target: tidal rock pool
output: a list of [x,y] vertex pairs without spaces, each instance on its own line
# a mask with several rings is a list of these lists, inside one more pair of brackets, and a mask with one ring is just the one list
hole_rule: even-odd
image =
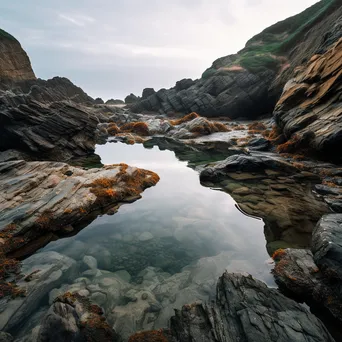
[[198,172],[188,167],[186,162],[179,161],[171,151],[161,151],[156,147],[146,149],[141,145],[131,146],[119,143],[108,143],[96,147],[96,152],[100,157],[103,164],[125,163],[156,172],[160,177],[160,182],[156,186],[145,191],[141,199],[131,204],[123,205],[114,216],[104,215],[99,217],[74,237],[65,238],[51,243],[34,255],[23,262],[23,268],[27,270],[43,269],[50,260],[67,260],[70,267],[65,266],[57,278],[55,274],[52,282],[47,281],[46,294],[38,303],[34,315],[20,323],[21,336],[29,334],[39,325],[40,318],[47,308],[57,296],[67,291],[80,293],[102,307],[109,322],[124,339],[137,331],[165,327],[175,308],[198,301],[209,301],[213,298],[217,279],[224,271],[250,273],[270,286],[274,285],[269,256],[266,251],[262,220],[243,215],[236,207],[235,201],[226,193],[200,185]]

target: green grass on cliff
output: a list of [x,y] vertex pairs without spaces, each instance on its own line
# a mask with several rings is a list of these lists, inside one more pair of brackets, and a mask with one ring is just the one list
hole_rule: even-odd
[[5,31],[1,29],[0,30],[0,39],[3,38],[15,41],[17,41],[16,38],[15,38],[11,35]]
[[[239,52],[236,60],[226,67],[235,65],[239,65],[253,73],[258,73],[270,69],[276,71],[280,68],[280,62],[276,57],[285,55],[302,39],[306,32],[325,16],[333,12],[339,4],[341,0],[322,0],[304,11],[294,16],[277,23],[271,26],[249,40],[246,44],[245,48]],[[215,73],[215,69],[211,67],[206,70],[201,77],[205,79],[210,77]]]

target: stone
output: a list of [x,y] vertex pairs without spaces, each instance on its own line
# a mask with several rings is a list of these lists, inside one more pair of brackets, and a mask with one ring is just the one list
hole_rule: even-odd
[[31,80],[35,80],[36,78],[31,66],[30,60],[26,53],[23,49],[20,44],[13,36],[6,32],[2,30],[0,38],[0,62],[1,66],[0,77],[2,80],[21,81]]
[[[341,63],[342,47],[342,36],[339,32],[335,38],[336,40],[327,51],[307,61],[301,68],[295,77],[289,83],[285,89],[275,108],[274,115],[276,123],[280,130],[289,142],[296,140],[296,150],[305,149],[306,153],[313,153],[325,159],[329,159],[335,161],[341,161],[341,155],[334,152],[339,148],[342,136],[341,115],[340,116],[342,106],[340,94],[340,82],[342,62]],[[340,26],[342,22],[341,16],[337,20],[336,28]]]
[[142,95],[142,99],[146,99],[150,96],[154,95],[156,93],[154,89],[152,88],[147,88],[143,89]]
[[125,100],[123,101],[127,104],[132,104],[138,101],[139,99],[138,97],[131,93],[130,95],[126,96]]
[[[270,289],[263,283],[254,279],[250,276],[246,277],[241,275],[225,273],[219,280],[217,286],[217,296],[214,304],[192,304],[183,306],[182,310],[175,310],[175,316],[170,319],[170,332],[164,331],[166,335],[170,334],[177,341],[186,341],[190,340],[203,341],[251,341],[270,342],[307,341],[308,337],[311,341],[329,342],[334,340],[321,321],[299,304],[281,294],[275,289]],[[166,340],[172,342],[171,338]]]
[[39,306],[43,298],[48,295],[50,291],[58,286],[62,281],[66,281],[73,276],[76,269],[76,262],[72,259],[55,252],[44,252],[35,254],[23,261],[22,268],[22,272],[25,274],[29,274],[39,269],[39,272],[34,276],[30,282],[26,282],[23,280],[17,281],[18,286],[26,290],[26,296],[22,298],[18,298],[7,302],[2,309],[2,312],[0,318],[0,329],[3,331],[8,331],[14,329],[24,322]]
[[336,278],[342,281],[342,214],[328,214],[323,216],[314,229],[312,237],[312,250],[315,262],[321,271],[329,278]]
[[[342,295],[340,289],[340,282],[336,282],[336,279],[331,279],[321,272],[321,271],[314,261],[311,250],[301,249],[291,249],[279,250],[274,253],[274,258],[276,262],[273,272],[277,283],[281,289],[299,299],[304,301],[310,306],[324,310],[328,310],[334,317],[340,321],[342,320],[342,314],[340,309],[342,305]],[[327,321],[331,319],[327,317]]]
[[84,265],[85,263],[89,268],[93,270],[93,269],[97,269],[97,261],[94,257],[87,255],[86,254],[83,258]]
[[41,323],[38,335],[37,342],[45,342],[52,341],[61,342],[68,341],[72,342],[99,341],[107,341],[120,342],[121,340],[114,330],[111,328],[103,317],[103,313],[101,308],[93,304],[88,300],[76,294],[71,295],[66,293],[55,300]]
[[274,170],[285,173],[285,172],[294,174],[298,171],[294,166],[282,159],[276,156],[276,155],[256,153],[252,153],[251,155],[234,155],[229,157],[223,161],[216,163],[215,166],[210,166],[206,168],[201,172],[200,177],[200,181],[218,181],[223,178],[227,173],[240,171],[245,172],[265,172],[266,169]]
[[141,241],[147,241],[153,239],[153,235],[149,232],[145,232],[141,234],[140,234],[138,239]]

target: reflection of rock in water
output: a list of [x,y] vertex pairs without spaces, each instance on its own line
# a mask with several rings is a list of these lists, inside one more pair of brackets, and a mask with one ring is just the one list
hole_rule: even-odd
[[278,157],[266,154],[251,156],[233,156],[213,167],[206,168],[201,174],[202,185],[220,187],[231,195],[245,213],[249,215],[260,217],[265,221],[265,235],[267,242],[267,249],[270,255],[279,248],[294,247],[308,247],[311,243],[311,233],[316,223],[322,215],[328,211],[328,206],[313,194],[310,179],[310,175],[300,172]]

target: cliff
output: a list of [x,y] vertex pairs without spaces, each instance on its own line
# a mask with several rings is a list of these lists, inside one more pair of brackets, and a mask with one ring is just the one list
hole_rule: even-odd
[[[321,157],[339,162],[342,160],[342,156],[338,152],[342,142],[342,100],[341,96],[342,84],[342,37],[323,54],[316,54],[305,64],[297,69],[297,75],[288,82],[281,97],[276,106],[274,114],[276,122],[286,141],[282,146],[286,146],[287,152],[294,153],[303,150],[307,153],[317,154]],[[342,25],[342,16],[339,24]]]
[[32,80],[36,79],[35,75],[32,69],[29,57],[23,49],[18,41],[12,36],[6,32],[0,29],[0,82],[13,81],[19,81]]
[[231,118],[244,117],[252,119],[264,114],[271,113],[281,93],[282,88],[286,82],[293,74],[295,68],[312,55],[316,50],[332,43],[330,33],[336,20],[341,14],[341,2],[337,0],[323,0],[301,13],[278,23],[268,28],[248,41],[244,49],[233,55],[222,57],[213,62],[212,66],[205,71],[199,80],[192,82],[185,80],[178,82],[175,87],[168,90],[162,89],[146,98],[132,105],[133,112],[149,111],[165,113],[172,112],[190,113],[194,111],[204,116],[227,116]]

